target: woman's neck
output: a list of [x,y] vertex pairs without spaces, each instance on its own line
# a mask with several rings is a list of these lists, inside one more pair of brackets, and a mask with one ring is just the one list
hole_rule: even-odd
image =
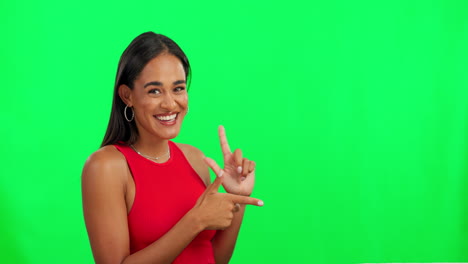
[[168,140],[166,139],[160,139],[139,137],[136,142],[132,145],[135,150],[147,156],[155,157],[159,157],[167,153],[169,150]]

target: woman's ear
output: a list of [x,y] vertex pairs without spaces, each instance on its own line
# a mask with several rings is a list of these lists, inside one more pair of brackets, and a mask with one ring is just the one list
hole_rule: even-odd
[[132,98],[132,91],[127,85],[121,84],[118,89],[118,93],[123,102],[130,107],[134,106],[133,105]]

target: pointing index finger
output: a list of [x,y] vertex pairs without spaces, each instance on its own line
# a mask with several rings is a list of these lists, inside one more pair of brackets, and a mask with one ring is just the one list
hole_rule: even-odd
[[234,203],[245,204],[260,206],[262,206],[264,205],[263,201],[255,198],[245,196],[230,194],[226,194]]
[[208,192],[211,193],[217,193],[219,191],[219,187],[221,186],[223,179],[222,177],[216,177],[214,181],[209,185],[207,189],[209,189]]
[[223,172],[221,168],[219,166],[213,159],[206,157],[205,156],[204,161],[214,172],[216,176],[215,180],[212,183],[209,187],[211,192],[217,192],[219,188],[219,187],[222,183],[222,178]]
[[221,148],[224,155],[231,153],[231,152],[226,136],[225,129],[221,124],[218,129],[219,136]]

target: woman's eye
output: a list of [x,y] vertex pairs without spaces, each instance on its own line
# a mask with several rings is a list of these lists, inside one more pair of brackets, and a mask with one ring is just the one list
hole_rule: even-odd
[[158,94],[161,92],[157,89],[152,89],[148,91],[148,93],[153,94]]
[[174,91],[179,92],[180,92],[186,89],[184,88],[186,87],[176,87],[174,90]]

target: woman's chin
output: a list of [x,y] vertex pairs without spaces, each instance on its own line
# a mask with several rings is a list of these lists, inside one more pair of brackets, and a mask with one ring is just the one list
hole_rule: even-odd
[[178,127],[173,127],[175,128],[167,129],[162,129],[156,133],[157,136],[163,139],[169,140],[174,138],[177,137],[180,132],[180,128]]

